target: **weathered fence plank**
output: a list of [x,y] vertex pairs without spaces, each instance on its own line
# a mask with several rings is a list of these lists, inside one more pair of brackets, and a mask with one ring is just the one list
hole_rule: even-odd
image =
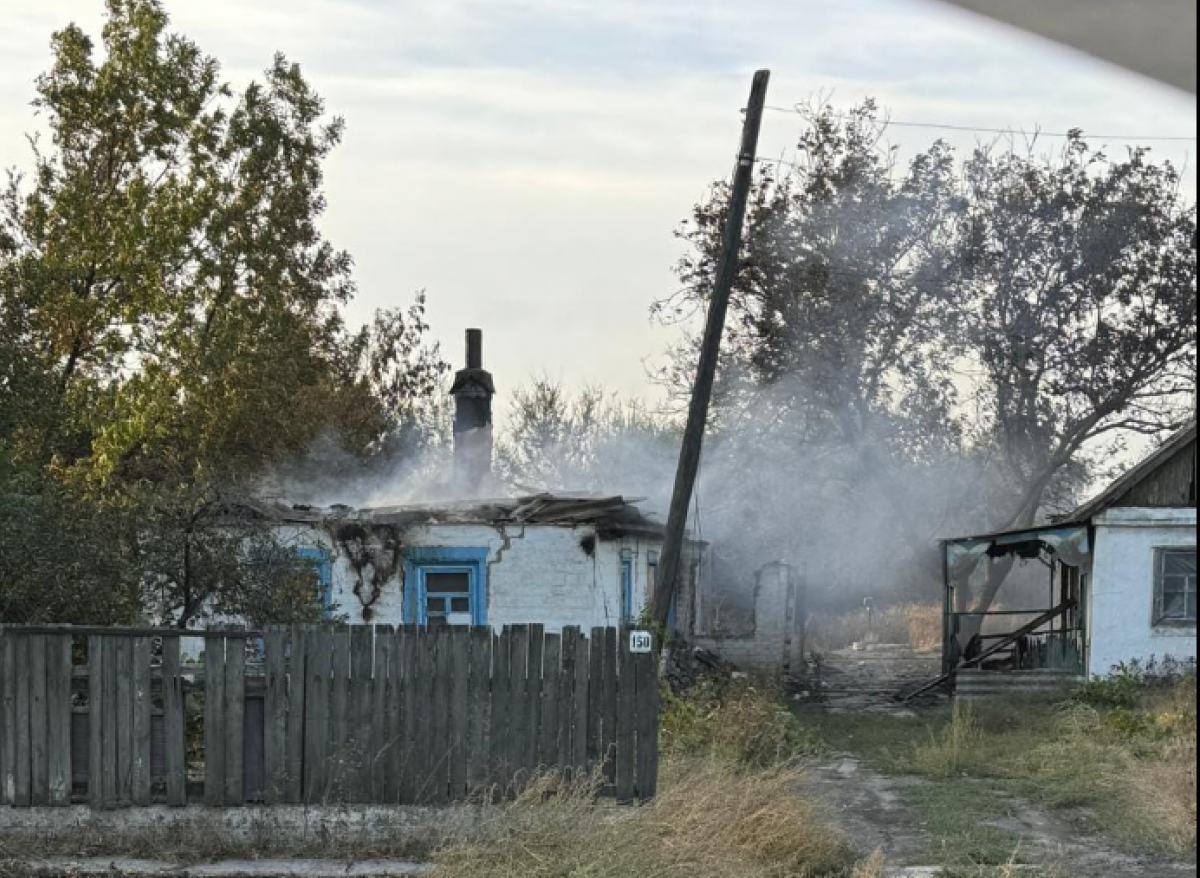
[[449,778],[452,749],[449,723],[453,677],[451,632],[442,626],[431,631],[431,639],[436,645],[436,655],[434,669],[429,678],[433,689],[433,737],[429,747],[431,762],[428,787],[430,805],[443,805],[449,801]]
[[15,793],[14,802],[19,807],[31,807],[31,716],[30,657],[31,637],[16,635],[14,666],[16,670],[15,685],[15,715],[16,719],[15,736],[17,757],[15,763]]
[[634,671],[636,687],[637,716],[636,723],[636,767],[637,797],[644,802],[656,798],[659,766],[659,735],[661,696],[659,685],[657,652],[634,656]]
[[226,639],[224,696],[226,700],[224,804],[228,807],[243,806],[246,800],[245,776],[246,700],[246,643],[242,640]]
[[307,687],[308,671],[307,665],[310,637],[308,629],[302,626],[292,626],[289,631],[290,641],[290,655],[288,661],[286,768],[284,801],[288,804],[300,804],[305,801],[304,788],[304,771]]
[[576,677],[574,695],[574,713],[572,734],[573,748],[571,763],[576,769],[586,773],[590,770],[589,761],[589,718],[591,685],[590,680],[590,668],[591,642],[580,632],[576,645],[577,654],[575,667]]
[[617,630],[605,629],[603,636],[603,662],[604,666],[601,717],[602,724],[601,757],[605,775],[610,785],[617,782],[616,772],[617,724],[619,717],[619,689],[618,666],[620,655]]
[[205,710],[204,727],[205,757],[205,804],[211,807],[222,807],[225,802],[226,754],[228,718],[226,712],[227,703],[225,694],[226,676],[225,639],[219,635],[205,638],[204,664],[205,668]]
[[589,769],[594,770],[604,765],[606,758],[603,741],[603,725],[606,669],[604,628],[594,628],[591,633],[589,659],[590,675],[587,741],[587,754]]
[[634,657],[630,651],[626,636],[622,638],[619,651],[618,678],[618,711],[616,719],[616,793],[618,801],[625,802],[633,800],[636,794],[637,695],[635,678]]
[[511,630],[512,639],[511,650],[509,723],[508,748],[509,776],[505,782],[515,790],[527,780],[527,768],[529,764],[527,745],[535,730],[530,724],[530,711],[529,706],[531,699],[528,672],[530,665],[531,631],[529,626],[514,626]]
[[287,628],[272,626],[265,633],[265,730],[264,753],[266,779],[265,800],[268,804],[280,804],[287,801],[286,793],[288,764],[287,757],[288,720],[287,651],[289,639]]
[[491,753],[489,708],[493,705],[491,687],[491,669],[493,636],[489,628],[475,628],[470,636],[467,759],[467,794],[473,796],[488,786],[491,781]]
[[179,637],[164,637],[162,643],[162,658],[165,754],[165,788],[167,804],[173,807],[184,807],[187,803],[186,705],[186,693],[181,660],[181,642]]
[[328,796],[330,717],[329,709],[334,639],[333,634],[317,627],[309,630],[307,654],[307,669],[305,703],[304,802],[311,805],[324,803]]
[[503,794],[512,778],[510,759],[509,742],[512,733],[510,707],[513,678],[512,663],[512,641],[511,630],[506,628],[495,639],[493,644],[490,710],[490,752],[489,783],[498,793]]
[[130,785],[129,794],[133,805],[148,806],[152,801],[151,758],[152,735],[151,724],[152,705],[151,688],[151,641],[147,638],[136,638],[130,641],[130,668],[132,675],[130,726]]
[[449,720],[449,797],[451,801],[459,801],[467,795],[468,764],[471,757],[468,746],[469,734],[471,631],[466,628],[456,627],[449,630],[451,694]]
[[540,694],[539,719],[536,727],[538,750],[534,764],[537,770],[553,771],[559,769],[559,717],[562,669],[562,641],[560,635],[544,635],[542,672],[538,675],[541,680]]
[[18,805],[16,791],[17,729],[16,694],[17,679],[16,672],[16,635],[0,626],[0,806],[14,806]]
[[389,673],[392,651],[395,645],[394,630],[389,626],[377,626],[375,632],[373,670],[370,707],[367,713],[367,757],[365,767],[364,802],[369,803],[389,802],[394,800],[388,788],[395,778],[390,769],[392,751],[389,745],[394,736],[393,722],[394,718],[391,710]]
[[404,626],[398,631],[400,702],[400,770],[398,800],[403,803],[411,803],[416,801],[418,787],[417,762],[417,749],[421,719],[418,715],[419,700],[417,688],[418,658],[418,635],[415,626]]
[[28,663],[25,668],[29,689],[29,729],[31,748],[30,773],[30,801],[34,807],[45,807],[50,803],[47,740],[48,732],[47,709],[48,693],[47,664],[46,660],[47,638],[41,634],[27,637]]

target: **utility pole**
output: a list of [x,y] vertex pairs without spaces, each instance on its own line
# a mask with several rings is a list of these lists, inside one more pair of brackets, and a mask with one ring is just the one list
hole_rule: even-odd
[[711,401],[732,289],[738,274],[742,238],[770,77],[770,70],[756,73],[746,115],[740,153],[738,159],[712,299],[710,306],[668,520],[666,538],[651,607],[652,613],[659,626],[665,628],[680,577],[688,517],[702,454]]

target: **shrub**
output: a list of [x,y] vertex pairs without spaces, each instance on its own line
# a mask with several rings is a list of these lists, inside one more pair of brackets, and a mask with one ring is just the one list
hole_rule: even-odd
[[665,697],[662,730],[663,752],[669,757],[698,757],[718,759],[746,768],[769,768],[789,763],[799,757],[818,754],[824,748],[817,736],[806,729],[791,712],[784,708],[780,696],[768,689],[748,682],[733,682],[719,685],[705,684],[685,700],[669,694]]

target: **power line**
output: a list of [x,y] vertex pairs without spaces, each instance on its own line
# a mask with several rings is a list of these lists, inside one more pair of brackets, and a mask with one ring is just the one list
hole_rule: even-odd
[[[894,127],[931,130],[953,131],[963,133],[975,133],[1014,136],[1032,136],[1051,139],[1065,139],[1075,136],[1073,132],[1069,133],[1047,132],[1037,130],[1029,131],[1014,128],[978,127],[959,124],[903,121],[885,119],[880,121],[884,127]],[[1089,139],[1136,142],[1164,142],[1195,143],[1200,142],[1200,137],[1192,136],[1150,135],[1139,136],[1120,134],[1088,134],[1084,133]],[[767,111],[796,115],[805,115],[805,111],[798,106],[793,107],[767,106]],[[855,118],[848,114],[834,113],[835,118],[846,119]]]

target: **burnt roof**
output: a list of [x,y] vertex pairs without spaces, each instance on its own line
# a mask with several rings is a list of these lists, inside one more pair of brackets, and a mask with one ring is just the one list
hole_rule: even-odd
[[258,501],[252,507],[265,517],[284,523],[317,524],[329,521],[357,521],[362,523],[407,527],[441,525],[536,525],[570,527],[593,524],[602,533],[617,535],[641,535],[663,537],[665,526],[644,513],[636,504],[641,501],[620,496],[602,496],[541,493],[525,497],[357,509],[345,506],[319,507]]

